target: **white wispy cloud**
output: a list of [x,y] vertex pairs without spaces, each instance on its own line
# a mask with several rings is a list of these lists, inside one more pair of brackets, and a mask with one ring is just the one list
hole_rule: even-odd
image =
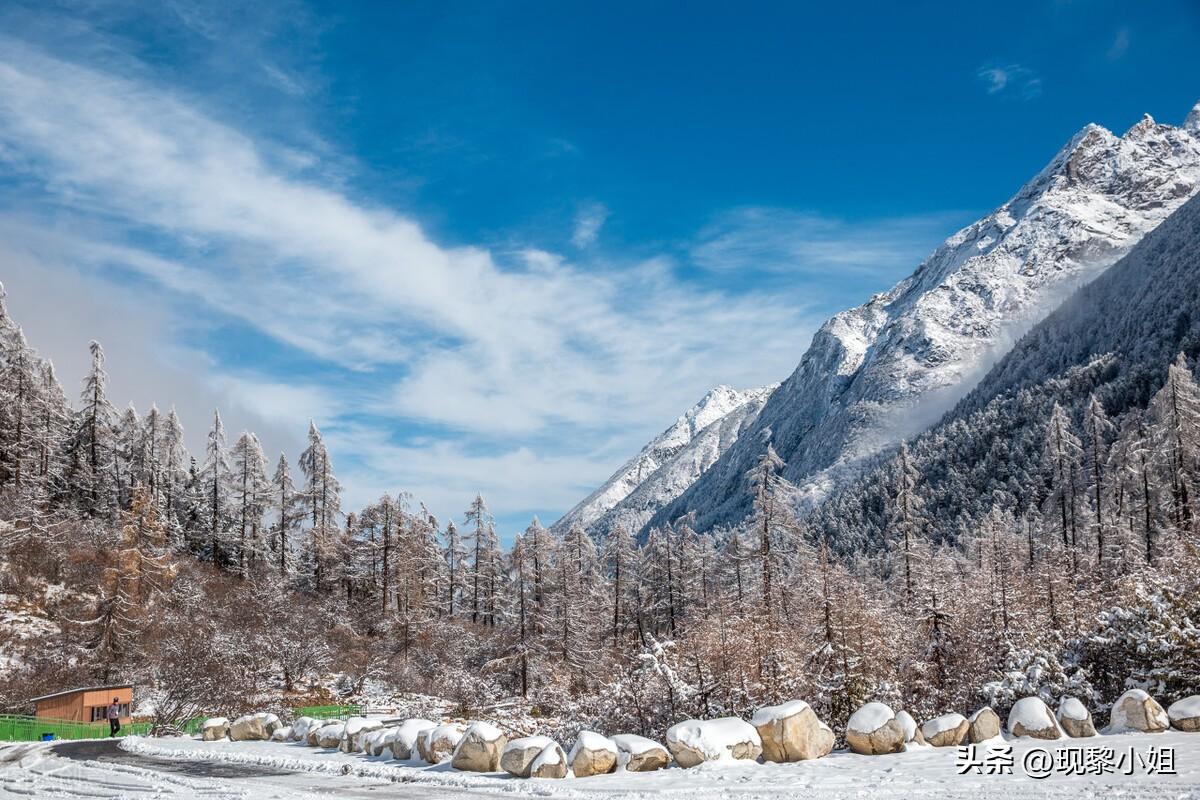
[[599,203],[589,203],[577,212],[571,241],[578,248],[585,248],[595,243],[601,230],[609,215],[607,207]]
[[1128,27],[1121,27],[1116,33],[1112,42],[1107,52],[1107,59],[1114,61],[1119,60],[1128,52],[1130,45],[1130,31]]
[[[347,449],[362,483],[402,489],[416,466],[459,489],[493,470],[510,470],[496,490],[538,493],[559,503],[616,464],[618,450],[634,448],[717,381],[747,386],[773,381],[792,367],[816,321],[790,298],[702,289],[678,279],[669,259],[582,266],[536,248],[503,260],[484,247],[439,245],[414,220],[347,194],[311,166],[321,158],[238,130],[143,74],[77,64],[12,38],[0,39],[0,160],[32,192],[26,213],[0,215],[8,235],[34,249],[51,243],[96,282],[137,280],[142,294],[156,291],[188,305],[188,317],[233,317],[331,368],[361,372],[363,391],[315,391],[307,378],[232,375],[218,362],[195,365],[211,396],[222,396],[256,418],[280,407],[278,420],[293,426],[311,404]],[[387,441],[392,433],[387,417],[451,429],[458,438],[395,446],[370,459],[363,441]],[[379,419],[351,438],[351,418],[366,408]],[[594,240],[604,216],[595,210],[582,240]],[[464,471],[456,483],[437,469],[448,463]],[[40,290],[52,298],[57,290],[48,272]]]
[[1042,80],[1036,71],[1024,65],[1014,63],[1005,65],[992,65],[981,67],[977,72],[977,76],[985,85],[988,94],[1011,94],[1027,101],[1040,96],[1042,89]]
[[941,213],[886,219],[851,222],[826,215],[774,208],[752,207],[733,210],[721,215],[703,230],[689,248],[690,259],[701,268],[712,271],[769,272],[808,277],[842,277],[848,275],[888,278],[907,273],[942,240],[965,215],[958,213]]

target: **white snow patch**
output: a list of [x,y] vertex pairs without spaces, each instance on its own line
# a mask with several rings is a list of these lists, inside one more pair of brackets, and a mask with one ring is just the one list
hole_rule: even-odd
[[870,734],[887,724],[890,720],[895,718],[895,714],[890,707],[883,703],[877,702],[869,702],[853,713],[847,723],[848,729],[865,734]]

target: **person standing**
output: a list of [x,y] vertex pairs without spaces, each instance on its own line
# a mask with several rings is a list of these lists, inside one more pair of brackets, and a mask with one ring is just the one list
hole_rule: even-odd
[[107,718],[110,724],[110,738],[115,737],[121,728],[120,721],[120,709],[119,698],[114,697],[112,702],[107,710]]

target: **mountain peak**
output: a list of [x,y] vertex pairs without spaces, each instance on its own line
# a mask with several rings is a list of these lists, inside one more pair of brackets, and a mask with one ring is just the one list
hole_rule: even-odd
[[1197,102],[1188,115],[1183,125],[1183,129],[1196,136],[1200,136],[1200,102]]
[[1128,140],[1137,139],[1142,138],[1156,129],[1158,125],[1149,113],[1145,113],[1142,118],[1127,131],[1122,138]]

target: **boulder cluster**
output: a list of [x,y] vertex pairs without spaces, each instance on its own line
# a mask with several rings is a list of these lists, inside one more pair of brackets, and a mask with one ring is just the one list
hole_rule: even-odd
[[[835,735],[806,702],[797,700],[757,710],[748,722],[736,717],[681,721],[666,731],[666,745],[632,733],[607,736],[591,731],[580,732],[569,752],[550,737],[537,735],[512,738],[491,722],[438,722],[422,719],[391,720],[357,717],[342,721],[299,717],[286,727],[275,714],[255,713],[234,719],[212,718],[200,725],[200,737],[206,741],[286,741],[344,752],[437,764],[447,762],[456,770],[484,773],[504,772],[520,778],[582,778],[619,771],[638,772],[663,769],[672,762],[684,768],[720,761],[796,762],[824,757],[834,749]],[[850,750],[861,755],[883,755],[920,747],[951,747],[1000,739],[1004,735],[1000,716],[990,707],[980,708],[968,717],[956,712],[943,713],[920,724],[905,710],[896,711],[882,702],[869,702],[854,712],[848,720],[844,738]],[[1055,712],[1038,696],[1021,698],[1011,707],[1004,726],[1010,736],[1049,740],[1098,736],[1089,708],[1077,698],[1062,697]],[[1106,733],[1181,731],[1200,732],[1200,694],[1176,702],[1166,710],[1145,691],[1131,688],[1112,705]]]

